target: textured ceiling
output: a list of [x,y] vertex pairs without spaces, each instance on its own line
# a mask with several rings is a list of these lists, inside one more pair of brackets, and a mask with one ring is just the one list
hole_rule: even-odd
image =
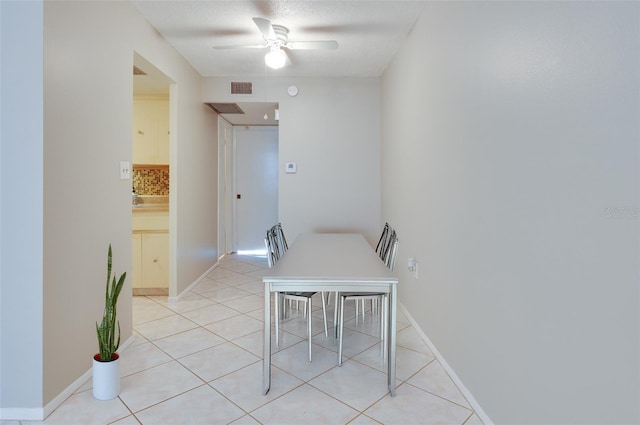
[[136,0],[132,3],[147,19],[185,58],[202,76],[248,76],[265,75],[264,55],[267,49],[250,49],[216,50],[212,46],[259,44],[263,42],[262,35],[251,18],[258,17],[269,19],[272,23],[286,26],[289,30],[289,41],[336,40],[339,44],[338,50],[297,50],[288,52],[291,64],[279,70],[269,72],[285,77],[373,77],[380,76],[412,28],[419,15],[426,5],[425,1],[389,1],[367,0],[347,1],[325,0],[303,1],[257,1],[235,0],[198,1],[176,0]]

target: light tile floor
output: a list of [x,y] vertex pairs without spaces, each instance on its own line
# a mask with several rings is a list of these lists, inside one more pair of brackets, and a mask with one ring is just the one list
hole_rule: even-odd
[[[180,301],[170,303],[166,297],[133,297],[134,340],[121,354],[121,396],[111,401],[98,401],[92,397],[90,379],[44,421],[2,421],[2,425],[36,423],[73,425],[116,424],[302,424],[449,424],[482,425],[481,420],[404,316],[399,315],[397,337],[397,395],[391,398],[386,387],[386,364],[381,354],[378,317],[368,314],[355,325],[354,310],[344,311],[349,320],[345,325],[343,366],[337,367],[337,346],[331,332],[329,338],[324,336],[321,302],[314,300],[313,327],[313,362],[307,362],[306,321],[295,310],[281,325],[280,347],[273,347],[272,385],[268,395],[261,394],[262,376],[263,271],[267,267],[265,258],[231,255],[223,258],[219,266]],[[333,326],[333,307],[329,306],[328,314],[329,326]]]

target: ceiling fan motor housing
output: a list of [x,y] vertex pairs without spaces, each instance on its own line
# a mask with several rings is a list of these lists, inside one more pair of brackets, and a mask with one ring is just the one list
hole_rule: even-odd
[[271,45],[281,47],[285,47],[288,41],[288,37],[289,29],[281,25],[272,24],[273,30],[277,38],[270,40],[266,41]]

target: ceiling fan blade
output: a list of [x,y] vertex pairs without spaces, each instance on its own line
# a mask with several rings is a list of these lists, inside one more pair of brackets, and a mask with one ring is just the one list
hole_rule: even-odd
[[267,47],[265,44],[259,44],[255,45],[238,45],[218,46],[213,46],[213,49],[221,50],[234,49],[248,49],[261,48],[263,49]]
[[287,43],[286,47],[293,50],[334,50],[338,48],[338,41],[300,41],[298,42],[291,42]]
[[285,49],[281,49],[284,53],[286,58],[285,65],[286,66],[290,66],[292,63],[288,54]]
[[253,20],[256,25],[262,33],[265,40],[271,40],[276,39],[276,35],[273,29],[271,22],[267,19],[262,18],[258,17],[254,17]]

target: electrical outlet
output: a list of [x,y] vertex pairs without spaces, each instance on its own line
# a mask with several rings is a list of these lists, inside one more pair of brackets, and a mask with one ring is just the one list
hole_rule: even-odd
[[413,275],[417,280],[418,276],[418,264],[415,258],[408,258],[407,265],[408,269],[413,272]]
[[407,266],[410,271],[414,271],[415,270],[416,262],[414,258],[408,258]]

